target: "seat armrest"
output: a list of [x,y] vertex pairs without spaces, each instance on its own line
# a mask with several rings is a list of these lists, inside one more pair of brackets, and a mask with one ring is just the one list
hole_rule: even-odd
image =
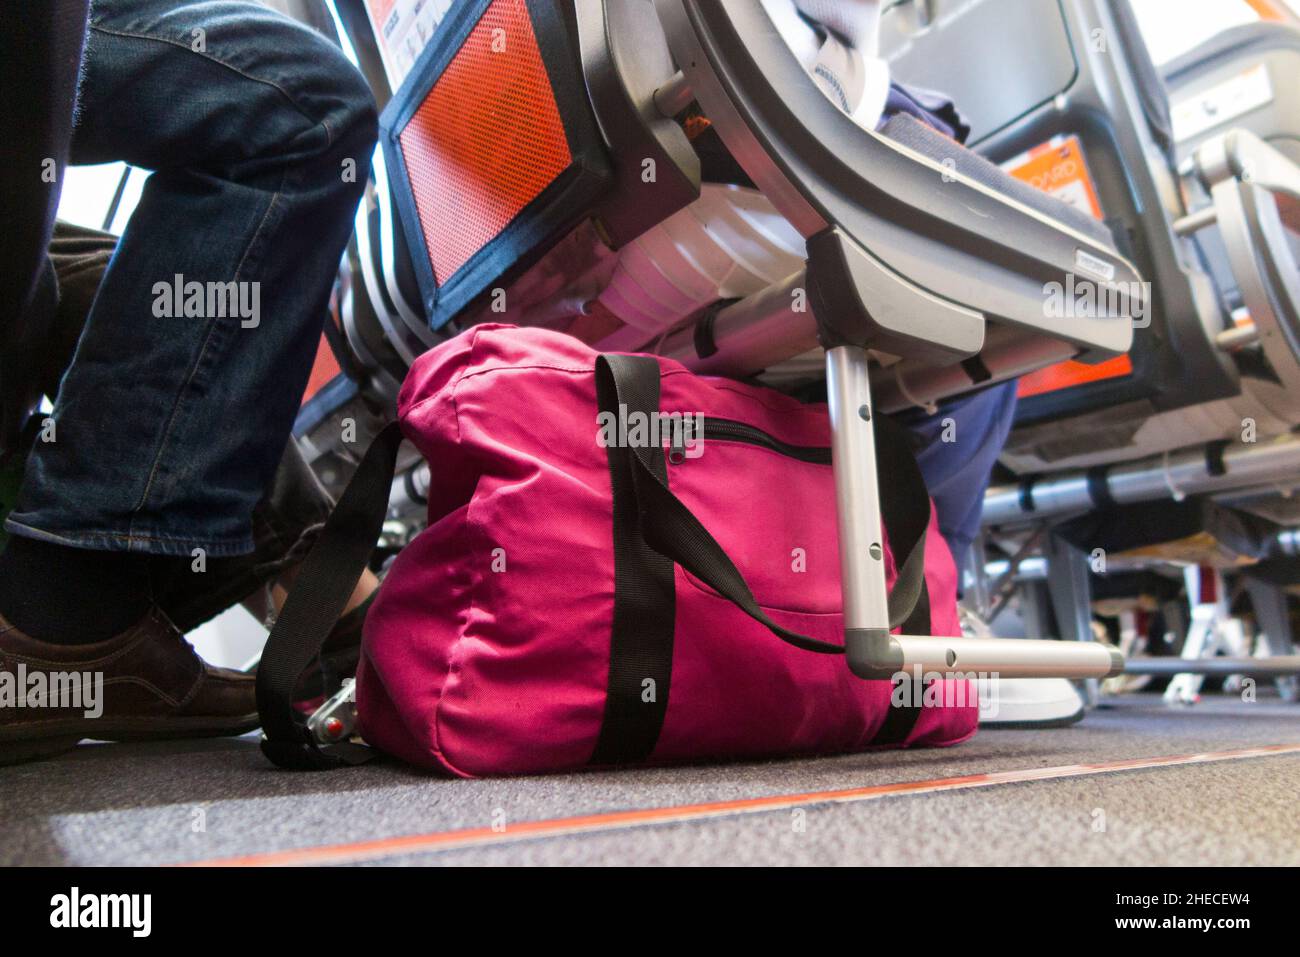
[[1279,207],[1279,201],[1300,204],[1300,167],[1250,132],[1235,128],[1201,145],[1194,157],[1196,173],[1211,196],[1214,206],[1186,218],[1193,228],[1217,222],[1227,251],[1230,267],[1255,326],[1257,338],[1273,370],[1290,396],[1296,397],[1294,412],[1300,416],[1300,272]]
[[1195,155],[1196,172],[1207,191],[1212,191],[1215,185],[1229,179],[1252,183],[1260,188],[1300,201],[1300,166],[1247,130],[1233,129],[1203,144]]

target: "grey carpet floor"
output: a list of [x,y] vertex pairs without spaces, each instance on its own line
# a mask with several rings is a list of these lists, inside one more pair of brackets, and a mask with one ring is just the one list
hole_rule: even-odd
[[906,794],[855,804],[827,804],[594,833],[518,839],[509,836],[512,823],[615,811],[916,781],[993,771],[1047,767],[1300,742],[1300,706],[1265,697],[1255,702],[1209,695],[1197,707],[1170,710],[1153,695],[1113,698],[1072,728],[1037,731],[983,731],[972,742],[952,749],[476,781],[445,780],[386,763],[324,774],[289,774],[269,768],[252,739],[125,745],[86,745],[51,761],[0,769],[0,864],[169,864],[505,824],[503,844],[391,855],[370,863],[400,864],[1188,864],[1300,864],[1300,754],[1152,769],[933,794]]

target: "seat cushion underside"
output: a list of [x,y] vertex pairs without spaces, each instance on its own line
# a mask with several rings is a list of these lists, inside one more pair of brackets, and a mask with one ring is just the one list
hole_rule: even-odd
[[905,147],[940,162],[951,160],[957,172],[1046,216],[1063,224],[1095,241],[1111,251],[1115,251],[1114,239],[1105,224],[1060,200],[1008,174],[986,159],[927,126],[908,114],[896,114],[880,129],[883,135]]

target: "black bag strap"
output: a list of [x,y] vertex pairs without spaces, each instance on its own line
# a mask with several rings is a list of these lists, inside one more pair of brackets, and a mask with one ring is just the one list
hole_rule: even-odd
[[[672,663],[674,603],[670,563],[675,561],[782,639],[801,649],[828,654],[843,653],[844,647],[787,630],[767,617],[724,549],[668,487],[661,447],[619,448],[608,448],[614,504],[615,602],[610,668],[603,725],[591,760],[596,764],[635,763],[650,758],[666,715]],[[888,599],[890,627],[902,625],[907,634],[924,635],[931,633],[929,598],[924,575],[925,545],[931,509],[927,488],[912,450],[910,434],[894,421],[877,417],[874,428],[878,473],[888,478],[879,484],[883,519],[891,550],[904,557]],[[660,411],[660,368],[653,357],[612,354],[599,356],[595,371],[599,411],[618,416],[620,407],[647,415]],[[891,696],[909,683],[912,705],[891,707],[871,743],[875,745],[903,744],[920,718],[924,681],[903,677],[891,688]],[[655,559],[656,552],[671,561],[666,567]]]
[[301,770],[316,770],[359,764],[374,756],[372,749],[346,741],[323,748],[315,742],[293,706],[293,693],[297,680],[318,653],[344,609],[379,538],[386,514],[399,445],[403,437],[396,421],[385,427],[371,444],[313,546],[267,640],[256,675],[256,700],[264,734],[261,750],[277,766]]
[[[629,459],[642,531],[647,544],[691,573],[783,640],[806,651],[841,655],[843,646],[793,632],[771,620],[758,604],[743,577],[724,550],[685,504],[672,493],[661,470],[655,467],[655,449],[640,446],[620,450]],[[880,471],[893,480],[882,484],[882,511],[891,547],[904,556],[889,598],[889,619],[892,628],[909,621],[921,634],[929,632],[928,602],[921,606],[924,590],[924,547],[930,512],[929,498],[905,432],[889,420],[877,419],[875,433]],[[619,405],[630,412],[658,413],[660,369],[655,358],[645,356],[610,354],[597,359],[597,393],[601,411],[617,415]],[[925,619],[911,622],[914,612],[923,613]]]

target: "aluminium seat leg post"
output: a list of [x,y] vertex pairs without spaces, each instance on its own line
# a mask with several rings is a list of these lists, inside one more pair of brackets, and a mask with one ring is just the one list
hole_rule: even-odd
[[832,451],[842,585],[846,654],[853,673],[864,678],[889,678],[902,668],[903,660],[890,631],[880,504],[867,350],[855,345],[838,345],[826,351],[828,404],[832,435]]
[[826,364],[843,597],[846,659],[854,675],[866,679],[889,679],[903,671],[968,676],[975,671],[1011,677],[1104,677],[1123,670],[1123,657],[1096,642],[891,635],[890,630],[872,404],[866,348],[845,343],[826,350]]

